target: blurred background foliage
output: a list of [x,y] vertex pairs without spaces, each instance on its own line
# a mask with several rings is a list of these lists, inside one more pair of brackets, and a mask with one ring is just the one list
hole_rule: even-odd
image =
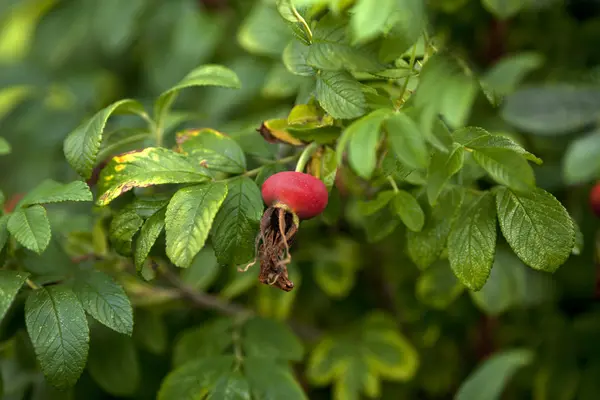
[[[545,161],[535,168],[538,185],[552,192],[563,202],[582,230],[580,251],[552,276],[528,269],[509,250],[500,248],[490,280],[481,292],[467,294],[443,260],[421,272],[398,247],[400,230],[380,240],[381,232],[395,230],[387,221],[372,221],[365,231],[354,229],[351,203],[348,220],[340,224],[340,200],[335,191],[323,221],[306,223],[299,235],[291,276],[300,288],[289,295],[255,284],[256,276],[218,270],[211,249],[204,250],[194,262],[202,269],[189,268],[182,277],[196,288],[208,290],[257,310],[260,314],[282,320],[290,316],[331,332],[377,308],[392,314],[421,355],[418,376],[409,383],[383,383],[381,398],[451,398],[465,378],[492,353],[515,347],[529,347],[538,356],[509,383],[505,399],[597,399],[600,394],[600,302],[596,287],[599,265],[597,232],[599,224],[588,209],[588,193],[600,170],[599,116],[600,106],[600,3],[592,0],[428,0],[427,10],[438,39],[462,57],[476,74],[483,75],[504,58],[517,53],[530,85],[544,85],[518,111],[540,121],[542,128],[517,130],[482,95],[475,100],[469,123],[509,135]],[[220,63],[235,70],[243,84],[240,91],[212,88],[183,92],[168,123],[169,141],[174,141],[174,131],[190,127],[211,127],[228,133],[240,143],[256,165],[277,157],[278,146],[265,143],[255,131],[263,120],[286,116],[297,97],[305,96],[306,80],[287,71],[280,56],[292,35],[270,0],[0,0],[0,133],[13,146],[12,154],[0,158],[0,185],[7,197],[28,191],[45,177],[65,182],[77,178],[63,158],[63,140],[83,119],[120,98],[137,98],[149,106],[155,97],[201,63]],[[164,375],[170,370],[172,345],[184,330],[205,320],[206,313],[180,308],[172,312],[171,292],[151,290],[142,282],[126,285],[135,305],[137,362],[127,358],[134,350],[108,334],[92,338],[123,357],[122,364],[136,367],[105,382],[99,370],[108,369],[96,355],[70,398],[89,399],[116,397],[153,398]],[[30,346],[22,329],[15,338],[17,359],[2,362],[5,398],[65,398],[48,387],[34,371],[30,352],[18,348]],[[92,232],[95,219],[87,205],[53,206],[53,231],[77,247],[76,232]],[[512,352],[483,381],[493,386],[503,376],[502,367],[529,363],[529,354]],[[64,255],[49,248],[45,256],[48,264],[58,269]],[[329,388],[311,389],[309,398],[329,398]],[[581,90],[564,96],[561,83],[577,84]],[[122,117],[112,123],[137,127],[139,122]],[[132,141],[130,149],[143,147],[146,143]],[[566,129],[551,129],[557,119]],[[358,186],[349,189],[360,194],[365,191]]]

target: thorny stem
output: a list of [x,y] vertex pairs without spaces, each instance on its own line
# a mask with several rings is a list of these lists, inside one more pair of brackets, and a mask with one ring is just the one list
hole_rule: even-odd
[[295,171],[298,172],[303,172],[308,162],[313,154],[317,149],[319,145],[318,143],[314,142],[313,142],[305,148],[302,152],[298,161]]

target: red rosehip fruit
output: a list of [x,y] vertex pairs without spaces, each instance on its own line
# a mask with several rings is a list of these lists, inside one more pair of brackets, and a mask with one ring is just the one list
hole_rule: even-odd
[[595,184],[593,188],[591,190],[589,196],[589,202],[592,210],[594,214],[598,217],[600,217],[600,182]]
[[277,173],[269,177],[262,185],[262,196],[266,205],[270,207],[282,207],[288,209],[297,215],[300,220],[305,220],[310,219],[322,213],[326,207],[328,202],[328,192],[324,183],[319,179],[309,174],[300,172],[287,171]]

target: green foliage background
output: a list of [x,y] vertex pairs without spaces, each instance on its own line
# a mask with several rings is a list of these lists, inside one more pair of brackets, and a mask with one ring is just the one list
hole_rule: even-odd
[[[596,285],[599,263],[598,219],[591,214],[587,194],[600,175],[600,18],[594,2],[551,0],[205,0],[0,0],[0,206],[0,393],[3,399],[201,398],[216,399],[498,399],[596,399],[600,394],[600,314]],[[263,208],[258,187],[271,174],[293,168],[300,158],[330,189],[329,206],[320,217],[303,222],[293,248],[290,275],[296,286],[289,294],[257,282],[257,266],[242,274],[237,268],[254,258],[254,240]],[[279,142],[269,143],[256,131],[262,124]]]

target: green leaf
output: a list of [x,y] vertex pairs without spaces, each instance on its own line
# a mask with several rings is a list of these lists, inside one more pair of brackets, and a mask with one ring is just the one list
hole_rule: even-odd
[[549,300],[553,293],[551,278],[545,273],[533,270],[525,266],[521,260],[510,250],[500,247],[496,252],[494,264],[487,282],[479,292],[469,292],[476,306],[488,315],[497,316],[510,309],[538,305]]
[[186,268],[190,266],[194,258],[204,245],[216,215],[227,195],[228,189],[226,183],[208,183],[210,184],[199,185],[183,188],[176,192],[169,203],[166,213],[166,251],[170,260],[177,266]]
[[180,91],[187,88],[203,86],[215,86],[229,88],[240,88],[241,84],[235,72],[223,66],[210,64],[198,67],[189,73],[177,84],[164,92],[159,96],[154,105],[154,115],[157,125],[161,125],[163,122],[169,109]]
[[416,285],[416,295],[420,302],[436,309],[444,309],[449,307],[464,291],[464,286],[458,281],[447,260],[440,260],[424,271],[418,279]]
[[380,130],[380,126],[390,112],[387,110],[376,110],[354,122],[346,128],[344,134],[345,138],[339,139],[337,151],[338,162],[342,159],[342,155],[345,148],[345,144],[348,143],[348,156],[350,165],[358,175],[366,179],[370,178],[375,169],[377,161],[377,146],[379,142]]
[[381,59],[386,62],[392,62],[405,53],[409,48],[415,44],[425,28],[425,9],[423,1],[419,0],[398,0],[396,3],[396,11],[390,15],[390,19],[388,23],[392,27],[382,42],[379,53]]
[[141,227],[140,235],[136,238],[135,255],[134,259],[135,261],[136,269],[140,270],[160,234],[163,230],[165,226],[165,216],[166,210],[164,207],[145,221]]
[[222,317],[205,323],[201,326],[185,330],[176,341],[173,352],[173,365],[177,367],[188,363],[195,360],[222,355],[233,344],[233,320]]
[[303,356],[304,350],[302,344],[287,325],[274,320],[259,317],[255,317],[248,321],[244,326],[242,338],[244,353],[249,357],[254,357],[270,359],[277,359],[293,361],[301,361]]
[[261,55],[279,56],[290,39],[291,38],[290,31],[281,17],[273,4],[267,4],[263,2],[257,2],[241,25],[237,35],[238,42],[248,52]]
[[132,339],[101,327],[97,326],[92,331],[88,363],[87,368],[91,376],[98,385],[106,392],[114,396],[123,397],[134,395],[141,382],[140,366],[137,355],[137,352]]
[[101,110],[88,120],[83,123],[68,135],[64,142],[64,153],[67,160],[72,167],[84,178],[89,179],[97,159],[98,152],[99,152],[105,127],[110,116],[115,113],[122,113],[144,115],[145,113],[142,105],[136,101],[127,99],[118,101]]
[[384,65],[380,64],[374,47],[355,47],[351,46],[346,35],[346,25],[333,18],[326,16],[317,23],[313,32],[313,40],[306,59],[308,64],[322,71],[338,71],[347,69],[370,72],[386,69]]
[[503,58],[491,67],[484,75],[481,80],[487,89],[491,90],[494,95],[503,96],[510,94],[515,90],[527,74],[541,66],[543,62],[543,58],[540,54],[531,52],[523,52]]
[[409,193],[400,189],[395,195],[391,203],[392,210],[397,214],[409,230],[416,232],[422,231],[425,221],[425,216],[421,207],[415,198]]
[[124,209],[116,214],[111,221],[110,225],[109,236],[111,242],[118,253],[127,256],[131,254],[132,240],[134,236],[142,226],[144,222],[142,218],[134,211],[126,209]]
[[198,130],[189,130],[182,132],[177,135],[178,146],[181,153],[190,156],[206,168],[233,174],[240,174],[246,169],[246,159],[242,149],[235,140],[215,130],[206,128]]
[[208,357],[192,361],[170,372],[162,382],[157,398],[159,400],[172,400],[195,399],[204,398],[215,386],[221,377],[232,372],[234,361],[234,356],[218,356]]
[[0,321],[1,323],[17,294],[29,275],[28,273],[8,270],[0,270]]
[[92,194],[87,184],[82,181],[75,181],[65,184],[60,183],[49,179],[47,179],[26,195],[20,202],[22,206],[26,206],[36,204],[54,203],[68,201],[92,201],[93,199]]
[[430,204],[435,205],[444,187],[451,177],[457,173],[463,167],[464,159],[464,148],[456,143],[450,153],[445,153],[439,150],[435,150],[431,158],[428,170],[427,195]]
[[524,131],[539,135],[550,136],[565,134],[584,127],[594,122],[600,115],[600,90],[591,88],[573,86],[565,84],[549,84],[541,86],[534,86],[522,89],[508,96],[503,104],[502,115],[507,122]]
[[386,129],[391,146],[399,160],[408,167],[417,169],[420,168],[425,168],[428,166],[429,156],[426,142],[417,125],[409,116],[401,112],[396,112],[389,118],[385,122]]
[[33,206],[19,209],[10,215],[7,226],[8,230],[19,243],[25,247],[39,254],[43,252],[49,244],[51,237],[51,230],[49,221],[47,217],[45,208],[40,205],[33,205]]
[[381,313],[373,313],[367,317],[364,323],[362,341],[366,351],[367,362],[380,376],[390,379],[401,381],[408,381],[416,374],[419,364],[419,359],[417,351],[407,339],[395,329],[395,325],[392,321],[392,319]]
[[423,229],[419,232],[407,231],[407,248],[409,257],[419,268],[424,269],[437,260],[442,252],[446,247],[448,236],[454,219],[462,203],[464,194],[462,189],[455,189],[453,188],[443,193],[437,205],[433,207]]
[[212,242],[218,262],[222,265],[240,265],[249,261],[254,257],[255,239],[258,233],[259,223],[262,216],[264,207],[260,191],[255,183],[249,177],[239,177],[230,181],[228,185],[228,192],[221,208],[215,218],[212,229]]
[[563,158],[563,174],[565,182],[570,185],[580,184],[586,182],[591,181],[600,177],[600,157],[597,156],[600,154],[600,132],[594,131],[571,142],[568,146]]
[[133,330],[133,313],[130,301],[127,295],[121,286],[110,277],[103,272],[92,269],[87,270],[82,270],[77,273],[73,286],[74,291],[86,312],[99,322],[117,332],[127,335],[131,335]]
[[25,305],[25,321],[29,335],[42,370],[49,383],[60,389],[65,389],[74,385],[83,371],[87,359],[89,344],[89,330],[83,307],[73,292],[64,286],[51,286],[34,291],[28,298]]
[[386,190],[378,193],[375,199],[366,201],[358,201],[358,209],[362,215],[368,216],[373,214],[380,210],[388,205],[391,200],[395,197],[395,192],[391,190]]
[[213,249],[209,246],[205,246],[197,255],[194,259],[190,267],[182,271],[181,276],[181,280],[196,290],[203,291],[209,287],[217,276],[219,272],[219,265]]
[[288,71],[295,75],[311,77],[315,75],[316,72],[314,68],[307,63],[307,59],[310,47],[296,40],[292,40],[286,47],[283,52],[282,59],[283,62]]
[[255,398],[264,399],[273,399],[306,400],[307,398],[299,384],[294,378],[290,370],[270,360],[265,359],[261,357],[248,357],[245,361],[245,372],[253,394]]
[[481,128],[471,127],[466,127],[458,130],[453,133],[454,139],[469,148],[474,150],[489,149],[502,149],[511,150],[528,160],[540,165],[543,163],[542,160],[526,150],[510,138],[501,134],[493,135]]
[[9,236],[9,232],[7,226],[10,215],[2,215],[4,216],[0,216],[0,251],[1,253],[7,241]]
[[0,137],[0,155],[5,155],[10,154],[12,149],[10,144],[2,137]]
[[395,0],[358,0],[352,10],[350,25],[352,29],[353,37],[355,42],[364,42],[374,38],[384,30],[386,23],[396,8],[398,2]]
[[120,195],[136,187],[147,187],[152,185],[182,183],[200,183],[209,179],[210,175],[208,170],[184,156],[166,148],[152,147],[137,151],[114,157],[101,172],[98,184],[99,197],[96,203],[101,206],[107,205]]
[[452,227],[448,240],[448,256],[452,269],[462,284],[475,291],[480,290],[484,285],[489,275],[493,264],[496,245],[496,212],[494,198],[490,192],[476,195],[467,194],[459,214]]
[[455,397],[458,400],[469,400],[473,399],[484,400],[495,400],[499,399],[505,386],[512,376],[516,373],[518,369],[531,363],[533,359],[533,354],[530,350],[524,349],[511,349],[495,354],[482,363],[461,385]]
[[534,269],[552,272],[565,262],[569,256],[574,245],[575,233],[573,222],[567,211],[553,195],[539,188],[527,193],[517,193],[507,188],[499,187],[496,193],[496,206],[501,229],[504,236],[511,247],[521,260]]
[[513,16],[527,6],[527,2],[520,0],[482,0],[483,6],[490,12],[497,17],[502,20],[507,19]]
[[346,72],[341,71],[337,72],[332,72],[322,71],[317,75],[316,91],[318,100],[323,109],[333,117],[337,119],[349,119],[359,117],[365,113],[366,109],[366,101],[359,82]]
[[245,377],[238,371],[222,376],[216,383],[213,389],[207,398],[207,400],[251,400],[250,394],[251,394],[249,383]]
[[520,155],[511,150],[500,148],[481,148],[473,151],[473,159],[498,183],[519,191],[526,191],[535,188],[535,178],[533,170],[526,160]]

